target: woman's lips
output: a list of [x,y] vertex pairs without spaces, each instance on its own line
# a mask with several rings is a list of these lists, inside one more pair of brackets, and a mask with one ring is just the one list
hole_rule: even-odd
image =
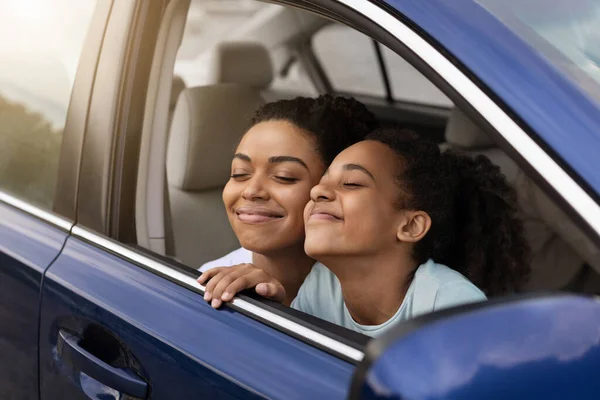
[[283,214],[279,212],[263,208],[244,207],[240,207],[234,210],[234,211],[238,219],[243,222],[248,223],[264,223],[274,221],[283,218]]

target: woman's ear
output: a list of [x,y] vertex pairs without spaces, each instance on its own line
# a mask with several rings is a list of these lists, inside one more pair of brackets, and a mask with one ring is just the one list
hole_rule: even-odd
[[431,228],[431,218],[425,211],[406,211],[398,227],[397,234],[398,241],[413,243],[417,242],[423,239],[423,238]]

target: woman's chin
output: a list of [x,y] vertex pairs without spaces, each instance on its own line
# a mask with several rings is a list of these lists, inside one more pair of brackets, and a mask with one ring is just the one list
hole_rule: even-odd
[[262,254],[266,255],[283,251],[290,251],[294,244],[296,243],[301,245],[301,241],[298,242],[281,240],[259,240],[256,236],[252,236],[247,238],[243,238],[238,237],[241,246],[245,249],[250,251],[254,253]]

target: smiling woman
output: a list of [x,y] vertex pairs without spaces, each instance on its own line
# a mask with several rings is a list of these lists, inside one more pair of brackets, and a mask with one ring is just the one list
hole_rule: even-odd
[[324,162],[314,150],[315,146],[314,140],[293,124],[285,121],[265,121],[254,125],[245,135],[239,145],[232,163],[232,175],[223,192],[223,198],[230,222],[240,242],[244,248],[261,254],[293,248],[300,248],[303,241],[304,227],[302,216],[302,210],[309,199],[309,191],[320,178],[324,170]]
[[[205,264],[200,271],[210,271],[199,278],[202,283],[209,279],[205,297],[216,307],[221,306],[221,300],[229,300],[240,288],[230,285],[242,274],[243,265],[234,270],[214,267],[229,267],[237,264],[252,263],[260,269],[254,276],[259,279],[260,270],[279,282],[285,291],[281,298],[286,306],[291,303],[304,279],[313,266],[314,261],[304,253],[304,231],[303,210],[308,201],[311,188],[318,183],[325,169],[341,150],[361,140],[377,125],[374,116],[360,103],[355,100],[325,95],[315,99],[301,97],[268,104],[258,110],[253,120],[253,124],[240,141],[232,161],[231,177],[223,192],[223,199],[230,223],[242,247],[220,259]],[[248,281],[238,281],[237,285],[248,286]]]

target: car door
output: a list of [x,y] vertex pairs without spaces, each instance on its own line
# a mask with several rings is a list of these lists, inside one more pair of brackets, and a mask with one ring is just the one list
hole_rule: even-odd
[[38,346],[39,296],[43,273],[60,251],[68,234],[70,223],[42,210],[33,208],[19,199],[0,193],[0,351],[3,355],[0,359],[0,398],[13,398],[34,399],[38,397],[37,383],[38,377]]
[[128,248],[81,228],[75,228],[58,260],[52,265],[45,278],[41,311],[41,399],[98,397],[101,393],[116,399],[125,394],[138,398],[172,399],[187,398],[345,398],[355,364],[362,356],[362,351],[351,344],[322,333],[298,320],[294,321],[249,300],[239,299],[224,310],[214,310],[202,299],[200,287],[195,281],[197,273]]
[[342,398],[346,396],[355,364],[362,358],[365,339],[300,316],[287,315],[280,307],[241,297],[223,310],[215,311],[203,301],[203,287],[196,283],[198,272],[135,246],[131,228],[126,222],[129,172],[137,157],[133,138],[141,125],[145,100],[143,89],[147,84],[156,33],[165,4],[148,0],[113,3],[110,10],[90,104],[77,190],[77,221],[61,253],[45,274],[40,307],[40,399],[118,398],[122,397],[168,399],[191,398]]
[[[30,9],[20,1],[8,0],[0,4],[0,94],[0,354],[0,399],[37,399],[39,395],[38,379],[39,305],[40,292],[45,271],[56,258],[64,245],[75,217],[73,203],[69,201],[69,188],[75,188],[72,171],[77,172],[78,148],[84,133],[77,120],[85,119],[86,105],[97,49],[94,44],[103,32],[102,17],[93,20],[94,2],[62,0],[49,5],[39,3],[39,8]],[[77,23],[65,27],[62,20],[72,7],[76,7],[80,18]],[[87,35],[91,41],[82,54],[83,39]],[[75,83],[73,74],[78,65],[80,71]],[[71,98],[79,107],[72,107]]]
[[[194,282],[198,272],[170,260],[136,247],[131,215],[135,187],[135,163],[139,150],[136,145],[141,123],[150,63],[158,22],[166,4],[142,0],[113,3],[95,81],[95,90],[91,101],[79,176],[77,222],[60,255],[50,267],[44,278],[40,310],[40,390],[42,399],[65,398],[186,398],[190,397],[223,398],[346,398],[355,366],[363,357],[364,339],[263,301],[241,296],[221,311],[212,310],[202,299],[203,287]],[[349,21],[396,49],[413,42],[435,55],[453,67],[441,54],[431,52],[423,39],[370,2],[315,1],[328,16]],[[445,87],[465,94],[468,103],[489,102],[489,98],[478,91],[476,98],[468,98],[464,83],[472,93],[474,84],[456,69],[457,80],[446,79]],[[387,30],[407,34],[402,43],[381,31]],[[500,109],[488,115],[511,121]],[[381,13],[386,17],[381,23],[373,23]]]

